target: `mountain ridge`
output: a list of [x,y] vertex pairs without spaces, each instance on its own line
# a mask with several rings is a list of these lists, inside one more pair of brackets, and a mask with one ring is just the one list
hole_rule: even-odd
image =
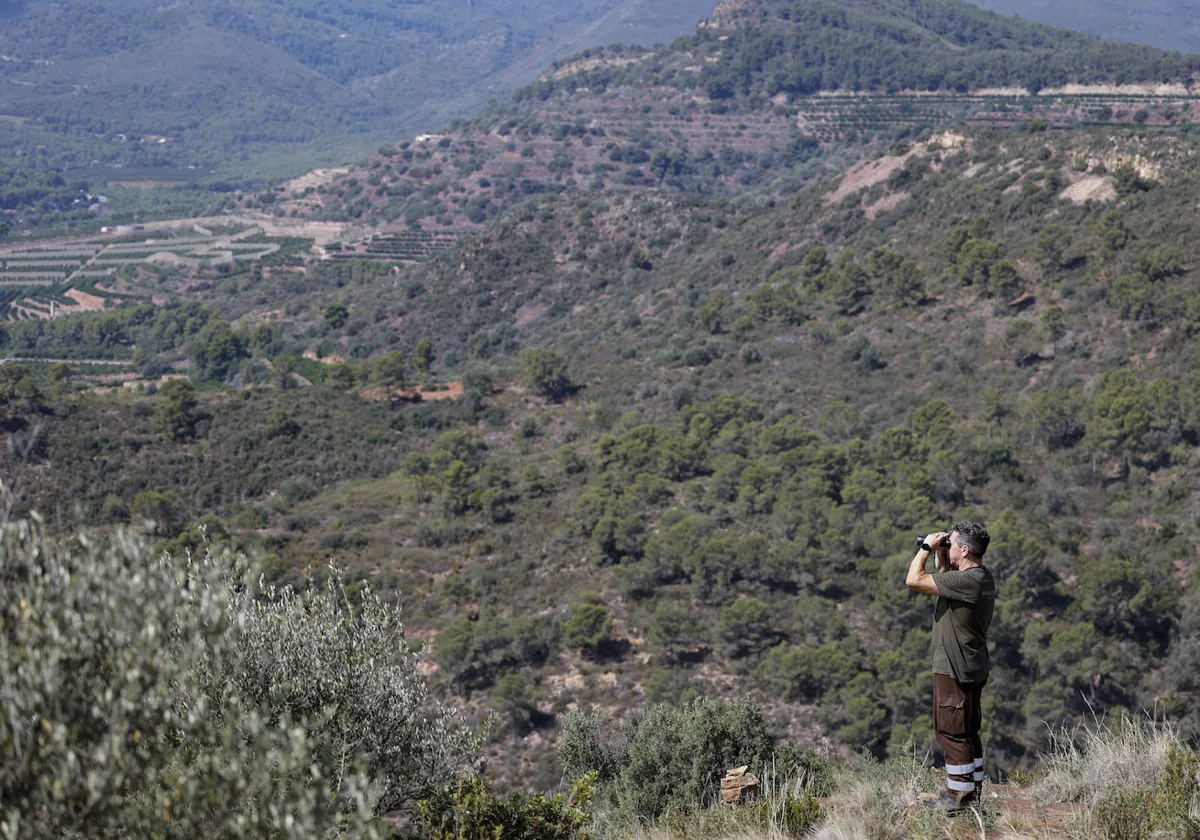
[[574,188],[657,189],[720,195],[775,194],[805,185],[867,146],[903,140],[946,121],[1009,125],[1035,118],[1055,128],[1083,124],[1146,125],[1188,122],[1200,60],[1002,17],[961,2],[857,2],[838,5],[810,0],[739,0],[723,4],[690,35],[657,49],[615,47],[594,49],[555,63],[536,81],[481,115],[419,142],[388,149],[319,190],[265,192],[248,203],[326,220],[361,221],[384,234],[416,226],[428,230],[469,231],[533,194]]
[[[71,133],[79,144],[89,132],[101,134],[101,141],[87,140],[87,152],[61,150],[70,167],[86,166],[93,159],[133,162],[147,158],[136,149],[107,144],[114,133],[170,135],[178,148],[166,149],[175,162],[214,164],[224,177],[244,169],[246,138],[317,143],[340,137],[345,150],[335,158],[321,151],[321,160],[340,163],[383,137],[417,133],[469,112],[537,75],[532,68],[568,51],[623,35],[632,40],[659,41],[691,28],[711,8],[706,0],[671,0],[642,15],[645,0],[579,0],[566,4],[485,2],[467,9],[445,0],[396,6],[375,2],[331,10],[313,2],[231,4],[218,0],[189,0],[166,8],[140,0],[125,0],[90,8],[73,0],[65,4],[34,3],[9,5],[7,25],[0,31],[0,53],[11,57],[0,69],[6,80],[17,83],[0,87],[0,112]],[[162,96],[143,106],[138,89],[163,85],[205,92],[188,109]],[[221,64],[204,58],[214,49],[230,58],[235,72],[223,75]],[[21,148],[22,132],[0,139],[3,148]],[[418,75],[441,74],[439,86],[406,78]],[[230,152],[244,160],[232,166],[223,156]],[[204,132],[194,129],[197,117],[209,124]],[[58,91],[73,92],[73,99],[58,101]],[[288,112],[285,120],[270,112]],[[270,84],[259,84],[264,71]]]
[[1200,52],[1200,30],[1194,5],[1186,0],[1159,0],[1153,3],[1131,2],[1127,0],[1057,0],[1053,3],[1042,0],[971,0],[974,4],[1005,15],[1017,15],[1028,20],[1077,29],[1099,36],[1142,43],[1165,49],[1186,52]]

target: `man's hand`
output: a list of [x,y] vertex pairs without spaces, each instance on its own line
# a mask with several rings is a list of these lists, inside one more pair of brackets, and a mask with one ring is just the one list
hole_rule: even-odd
[[949,560],[949,548],[942,545],[945,540],[947,543],[950,536],[948,532],[934,532],[925,537],[925,544],[929,545],[935,552],[935,566],[937,571],[941,573],[951,571],[952,567]]
[[[905,582],[907,586],[915,591],[935,596],[940,594],[932,576],[926,572],[925,565],[930,554],[920,547],[911,562]],[[932,548],[936,543],[933,538],[940,540],[946,535],[942,534],[928,534],[923,541]],[[937,551],[938,563],[938,569],[942,567],[941,559],[945,554],[945,549]]]
[[924,538],[924,543],[935,550],[941,547],[941,543],[951,535],[947,532],[936,532],[928,534]]

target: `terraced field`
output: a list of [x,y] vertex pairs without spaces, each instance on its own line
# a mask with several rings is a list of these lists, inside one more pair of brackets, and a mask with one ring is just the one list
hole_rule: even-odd
[[1189,121],[1193,103],[1200,100],[1200,96],[1175,93],[1168,95],[1110,93],[1030,95],[985,93],[975,94],[824,95],[807,98],[796,103],[798,125],[824,143],[843,138],[848,131],[878,131],[901,125],[921,127],[961,118],[969,125],[1011,126],[1015,123],[1040,118],[1049,126],[1112,125],[1146,124],[1165,125]]
[[[1061,128],[1088,126],[1175,127],[1193,121],[1200,89],[1161,85],[1095,86],[1045,90],[1034,96],[1020,90],[992,89],[969,92],[835,92],[801,96],[775,95],[765,107],[748,108],[710,99],[696,88],[646,87],[576,88],[571,94],[524,100],[503,111],[486,114],[443,135],[432,135],[382,151],[362,166],[335,176],[317,192],[280,189],[268,203],[298,217],[352,222],[369,218],[380,236],[411,231],[442,233],[472,231],[531,196],[573,189],[664,189],[706,195],[733,195],[778,181],[794,189],[796,181],[778,178],[822,155],[837,167],[843,147],[894,135],[906,127],[909,138],[944,125]],[[376,256],[418,261],[429,253],[418,240],[396,239],[341,258]],[[806,168],[803,177],[819,173],[819,167]]]
[[463,232],[458,231],[444,232],[422,231],[410,231],[375,237],[368,243],[365,252],[352,254],[335,254],[333,258],[364,258],[404,262],[419,262],[453,246]]
[[[144,264],[193,271],[261,259],[280,250],[279,242],[267,241],[260,226],[244,226],[232,231],[198,233],[191,225],[184,225],[177,231],[148,232],[136,241],[125,239],[114,241],[109,237],[66,243],[46,243],[10,246],[0,250],[0,317],[10,320],[54,317],[58,314],[115,303],[127,297],[106,290],[97,284],[121,272]],[[239,241],[253,237],[261,241]]]

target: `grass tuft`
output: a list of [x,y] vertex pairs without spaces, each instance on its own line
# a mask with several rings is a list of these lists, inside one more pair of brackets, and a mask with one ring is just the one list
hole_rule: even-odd
[[945,825],[945,818],[931,813],[919,812],[913,820],[905,821],[905,814],[921,800],[921,794],[935,792],[939,783],[937,777],[930,772],[910,741],[906,744],[899,757],[880,762],[866,756],[846,764],[827,809],[828,817],[811,835],[818,840],[891,840],[913,836],[940,837]]
[[1181,746],[1179,734],[1174,725],[1145,717],[1125,715],[1113,723],[1097,716],[1092,723],[1058,730],[1051,735],[1052,751],[1041,759],[1046,772],[1032,787],[1033,796],[1042,802],[1075,802],[1085,804],[1089,810],[1096,808],[1112,788],[1128,789],[1155,784],[1162,773],[1169,753]]
[[783,778],[768,770],[760,781],[762,795],[759,799],[737,808],[732,808],[719,803],[703,809],[672,809],[654,821],[637,821],[631,824],[615,811],[603,812],[596,815],[593,827],[594,836],[600,840],[676,840],[682,838],[705,838],[709,840],[796,840],[807,837],[823,816],[823,809],[813,790],[814,778],[805,772]]

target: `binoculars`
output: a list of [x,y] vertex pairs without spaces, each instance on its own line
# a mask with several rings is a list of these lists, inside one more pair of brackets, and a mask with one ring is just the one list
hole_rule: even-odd
[[[935,545],[929,546],[934,549],[939,548],[950,548],[950,539],[948,536],[943,538],[940,542]],[[925,536],[917,537],[918,549],[925,545]]]

